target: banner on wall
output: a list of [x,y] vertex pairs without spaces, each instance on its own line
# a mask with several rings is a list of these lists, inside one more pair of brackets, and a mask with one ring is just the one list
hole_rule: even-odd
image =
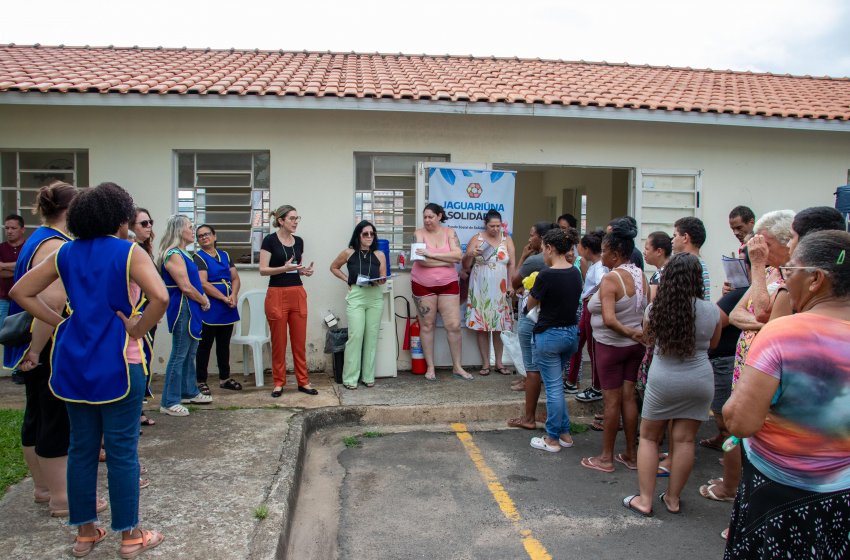
[[504,230],[511,235],[512,227],[516,171],[499,171],[441,168],[429,168],[429,202],[434,202],[442,206],[446,213],[447,221],[444,225],[451,227],[457,232],[463,252],[471,237],[484,228],[483,220],[488,210],[494,209],[501,214]]

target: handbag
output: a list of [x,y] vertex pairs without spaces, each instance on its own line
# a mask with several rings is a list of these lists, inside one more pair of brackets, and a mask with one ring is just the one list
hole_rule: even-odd
[[33,315],[27,311],[22,311],[6,317],[0,329],[0,344],[7,346],[22,346],[28,344],[31,340],[32,335],[31,330],[33,319]]
[[518,374],[524,377],[527,375],[524,365],[520,343],[517,334],[511,331],[501,331],[500,336],[504,346],[504,349],[510,357]]

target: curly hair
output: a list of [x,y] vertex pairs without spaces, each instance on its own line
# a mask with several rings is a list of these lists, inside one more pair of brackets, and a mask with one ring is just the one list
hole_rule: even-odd
[[132,198],[126,190],[114,183],[107,182],[90,189],[84,189],[73,199],[68,210],[67,221],[68,230],[78,239],[90,239],[115,234],[123,224],[128,224],[133,216],[135,207]]
[[554,228],[546,232],[543,237],[543,243],[550,246],[560,255],[565,255],[572,247],[572,242],[566,232],[558,228]]
[[637,235],[637,228],[633,218],[628,216],[612,221],[609,225],[610,230],[603,239],[603,245],[607,246],[608,250],[619,255],[624,258],[629,259],[634,251],[635,245],[634,240]]
[[695,351],[695,299],[702,299],[704,295],[703,272],[699,258],[689,253],[682,252],[674,255],[668,262],[662,274],[662,281],[649,313],[649,324],[647,333],[651,342],[657,346],[659,354],[685,359],[693,355]]

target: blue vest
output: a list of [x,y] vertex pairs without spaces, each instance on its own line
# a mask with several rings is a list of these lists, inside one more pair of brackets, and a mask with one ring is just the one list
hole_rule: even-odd
[[[207,281],[228,298],[232,291],[232,278],[230,270],[231,266],[227,252],[217,252],[215,257],[202,250],[196,253],[207,264]],[[239,319],[239,314],[237,308],[232,308],[217,299],[210,298],[210,309],[202,314],[202,323],[215,326],[235,324]]]
[[130,389],[129,366],[126,359],[126,350],[129,344],[137,344],[142,351],[143,342],[131,339],[116,312],[120,311],[127,317],[133,315],[135,302],[131,300],[129,270],[133,243],[110,236],[69,242],[60,249],[56,258],[56,266],[68,296],[70,315],[58,325],[54,337],[54,347],[51,358],[51,375],[49,383],[52,392],[59,398],[66,401],[99,404],[113,402],[126,397]]
[[171,255],[177,253],[183,258],[190,283],[199,293],[204,294],[197,266],[192,259],[184,251],[177,249],[172,249],[167,254],[161,266],[160,272],[169,294],[169,302],[166,314],[169,333],[173,333],[174,327],[184,304],[188,306],[190,315],[189,328],[189,335],[200,341],[202,332],[201,313],[201,308],[200,304],[186,297],[179,288],[177,284],[165,267],[165,263]]
[[[36,253],[43,243],[51,239],[59,239],[63,241],[70,241],[71,237],[60,230],[50,227],[42,226],[35,230],[22,246],[16,264],[14,279],[15,283],[32,268],[32,260]],[[5,346],[4,351],[4,368],[15,369],[29,350],[29,344],[21,346]],[[15,301],[11,299],[8,314],[13,315],[24,310]]]

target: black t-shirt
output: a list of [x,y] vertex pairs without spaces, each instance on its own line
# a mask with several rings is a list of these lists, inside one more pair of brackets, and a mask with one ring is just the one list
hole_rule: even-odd
[[531,296],[540,302],[540,311],[538,320],[533,330],[534,333],[540,333],[550,328],[577,325],[576,315],[582,290],[581,272],[574,266],[566,269],[557,269],[547,268],[539,272],[531,291]]
[[[708,358],[728,357],[734,356],[736,351],[737,342],[741,333],[740,329],[730,323],[721,330],[721,336],[717,347],[708,351]],[[742,288],[734,289],[722,297],[716,304],[722,311],[729,315],[749,288],[744,287]]]
[[[303,264],[302,260],[304,244],[302,238],[293,235],[294,245],[291,247],[284,246],[278,237],[277,233],[271,233],[264,238],[261,247],[262,250],[268,251],[271,255],[269,265],[271,268],[284,266],[288,260],[294,257],[293,264]],[[285,287],[298,286],[302,285],[301,275],[298,271],[287,273],[282,273],[270,276],[269,283],[269,287]]]

